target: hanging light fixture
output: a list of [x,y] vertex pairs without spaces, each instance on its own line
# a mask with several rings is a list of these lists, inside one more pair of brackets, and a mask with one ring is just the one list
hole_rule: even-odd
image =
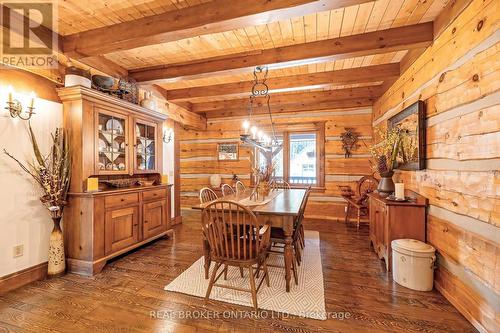
[[[240,138],[243,143],[248,144],[267,152],[272,151],[273,148],[279,146],[278,140],[276,138],[272,114],[270,107],[270,101],[269,88],[266,83],[268,71],[267,66],[259,66],[254,68],[254,82],[249,101],[249,114],[248,118],[244,120],[242,126],[244,130],[244,134],[240,134]],[[251,123],[255,100],[257,97],[265,98],[266,102],[263,106],[267,108],[267,114],[268,112],[272,132],[271,135],[266,134],[264,131]]]

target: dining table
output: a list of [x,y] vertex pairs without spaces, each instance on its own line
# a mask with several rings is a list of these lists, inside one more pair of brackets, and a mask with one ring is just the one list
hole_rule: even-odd
[[[285,269],[286,291],[290,292],[290,287],[292,272],[292,263],[293,257],[292,238],[294,226],[294,222],[299,215],[302,202],[305,198],[306,193],[306,189],[275,189],[270,192],[267,198],[260,198],[261,202],[257,201],[255,202],[250,199],[253,189],[247,189],[239,193],[231,194],[213,201],[199,204],[192,207],[193,209],[202,210],[211,203],[218,200],[231,201],[237,202],[248,207],[256,216],[259,222],[263,224],[268,223],[273,227],[282,229],[285,237],[284,255]],[[210,254],[210,249],[207,242],[204,240],[203,252],[204,250],[204,258],[205,278],[208,279],[208,271],[211,263]]]

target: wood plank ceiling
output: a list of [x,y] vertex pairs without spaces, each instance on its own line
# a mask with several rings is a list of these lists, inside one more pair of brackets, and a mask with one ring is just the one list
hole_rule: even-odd
[[[433,22],[450,0],[318,0],[314,1],[294,0],[259,1],[197,0],[115,0],[83,2],[76,0],[59,1],[59,33],[62,37],[64,52],[77,59],[99,56],[128,70],[131,76],[141,82],[156,85],[169,100],[197,113],[205,113],[208,117],[225,115],[224,111],[231,110],[232,115],[241,114],[245,108],[245,98],[249,96],[252,78],[252,66],[270,64],[269,83],[275,104],[288,103],[313,104],[327,109],[335,105],[351,105],[337,101],[351,99],[370,106],[374,99],[383,93],[384,86],[400,75],[400,63],[433,41]],[[305,108],[284,108],[282,110],[301,110]]]

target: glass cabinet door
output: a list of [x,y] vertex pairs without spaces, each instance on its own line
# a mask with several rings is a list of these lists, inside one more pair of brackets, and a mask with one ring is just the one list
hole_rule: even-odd
[[136,120],[135,125],[135,168],[138,173],[151,172],[157,170],[156,152],[157,142],[157,124]]
[[97,112],[97,134],[98,132],[97,145],[98,154],[97,169],[98,173],[102,174],[123,173],[127,173],[129,168],[128,163],[128,151],[127,128],[128,122],[127,117],[119,114],[104,112]]

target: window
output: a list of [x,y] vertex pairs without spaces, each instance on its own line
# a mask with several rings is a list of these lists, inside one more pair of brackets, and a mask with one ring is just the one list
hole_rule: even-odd
[[[297,130],[281,131],[278,139],[282,146],[273,150],[273,163],[275,167],[275,177],[277,181],[286,181],[293,187],[302,187],[311,185],[315,187],[320,187],[324,186],[324,176],[323,169],[324,161],[323,157],[324,145],[324,123],[319,124],[307,124],[299,127],[304,130]],[[265,166],[266,162],[263,154],[259,152],[258,165],[261,167]]]

